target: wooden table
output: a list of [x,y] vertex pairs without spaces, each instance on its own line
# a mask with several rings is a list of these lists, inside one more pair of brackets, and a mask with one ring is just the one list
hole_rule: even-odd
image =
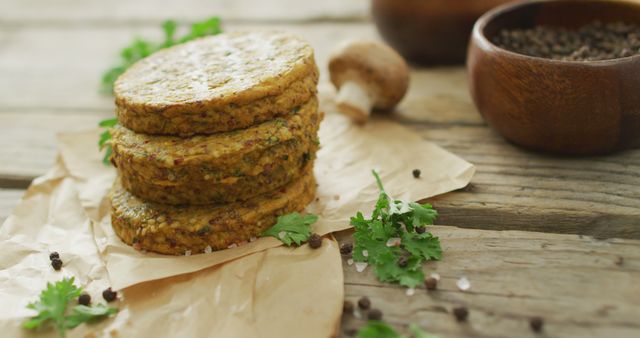
[[[413,129],[429,140],[477,165],[477,173],[469,187],[431,200],[441,214],[439,224],[456,225],[436,227],[434,232],[442,238],[446,258],[425,267],[443,276],[437,292],[418,291],[409,297],[402,288],[378,283],[370,272],[356,273],[354,267],[344,264],[346,297],[353,301],[366,294],[384,313],[385,320],[404,331],[410,322],[447,337],[640,337],[640,151],[635,150],[604,157],[566,159],[531,153],[508,144],[486,127],[467,96],[465,74],[462,68],[413,70],[411,92],[393,118]],[[316,48],[318,62],[323,72],[332,46],[344,38],[378,38],[368,12],[367,0],[325,0],[311,4],[297,0],[221,0],[217,1],[91,0],[44,1],[4,0],[0,3],[0,186],[0,221],[5,219],[31,180],[51,167],[56,152],[55,133],[94,127],[98,121],[113,114],[112,98],[98,94],[99,75],[114,62],[118,51],[136,35],[159,37],[158,23],[168,18],[191,22],[215,15],[223,17],[226,30],[267,27],[290,30],[306,36]],[[458,324],[451,313],[452,307],[467,306],[471,312],[468,323]],[[545,319],[544,334],[534,334],[528,327],[528,318],[539,315]],[[466,275],[473,285],[469,292],[457,291],[455,280]],[[362,325],[362,320],[346,314],[343,319],[345,330]],[[324,73],[320,85],[326,103],[332,92]],[[340,241],[350,241],[349,233],[337,234]]]

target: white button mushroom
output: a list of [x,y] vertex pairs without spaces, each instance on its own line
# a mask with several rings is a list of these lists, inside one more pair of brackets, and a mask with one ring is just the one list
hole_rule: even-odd
[[339,110],[350,117],[356,122],[362,124],[367,121],[372,109],[391,110],[402,100],[408,88],[409,80],[409,70],[407,64],[403,58],[391,48],[381,43],[373,42],[352,42],[344,45],[330,58],[329,67],[331,80],[338,90],[336,101]]

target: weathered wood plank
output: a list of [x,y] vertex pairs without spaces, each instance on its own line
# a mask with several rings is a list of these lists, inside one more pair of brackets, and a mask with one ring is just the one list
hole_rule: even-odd
[[[2,129],[0,136],[0,142],[3,146],[0,153],[0,187],[20,187],[25,188],[33,178],[45,173],[53,164],[55,157],[56,149],[55,134],[61,131],[81,130],[95,127],[100,120],[110,114],[89,114],[79,113],[71,114],[49,113],[17,114],[0,114],[0,125]],[[96,152],[98,148],[96,139]]]
[[11,213],[13,209],[18,203],[20,199],[24,193],[24,190],[18,189],[0,189],[0,227],[4,221]]
[[[362,296],[369,296],[374,307],[384,311],[384,320],[404,329],[412,322],[433,333],[447,337],[640,337],[640,323],[636,320],[640,315],[640,286],[635,281],[640,280],[640,241],[626,240],[599,241],[588,237],[513,231],[486,231],[437,226],[432,231],[441,238],[444,251],[443,261],[427,263],[424,270],[427,275],[436,272],[442,277],[437,291],[428,292],[423,288],[417,289],[413,296],[407,296],[402,288],[377,282],[370,268],[358,274],[353,266],[344,263],[346,299],[355,302]],[[453,307],[466,306],[470,312],[468,323],[458,324],[451,312]],[[544,335],[535,334],[529,328],[529,319],[534,316],[541,316],[545,321]],[[351,315],[343,315],[343,338],[346,330],[360,326],[365,322]],[[465,275],[471,281],[471,289],[465,293],[456,288],[457,279]],[[340,242],[351,241],[350,232],[338,234]]]
[[528,152],[507,143],[500,137],[486,127],[466,126],[453,126],[438,128],[431,128],[421,125],[408,125],[428,139],[461,156],[477,166],[477,173],[470,186],[462,191],[454,192],[436,198],[431,201],[441,213],[440,222],[459,226],[497,230],[509,229],[581,234],[605,237],[640,238],[640,150],[627,151],[608,156],[584,158],[560,158]]
[[[152,39],[160,39],[160,30],[158,25],[129,28],[118,27],[86,28],[81,26],[61,27],[26,27],[18,29],[0,30],[0,41],[3,45],[0,54],[0,112],[33,112],[52,111],[73,112],[112,111],[114,98],[99,94],[99,87],[101,76],[117,59],[119,51],[136,36],[143,36]],[[317,62],[321,69],[325,70],[328,57],[335,45],[345,38],[372,38],[376,36],[375,29],[372,25],[366,24],[336,23],[320,23],[318,24],[284,25],[228,25],[227,30],[248,29],[274,29],[291,31],[308,39],[315,49]]]
[[171,18],[182,20],[195,21],[210,16],[219,16],[226,20],[235,21],[267,21],[274,22],[324,20],[363,20],[369,17],[369,0],[326,0],[312,3],[296,0],[274,0],[266,1],[244,0],[217,0],[213,1],[201,0],[174,1],[164,0],[141,0],[137,1],[117,0],[110,1],[92,0],[67,0],[63,2],[40,0],[3,0],[0,4],[0,25],[50,24],[57,25],[105,25],[158,22]]

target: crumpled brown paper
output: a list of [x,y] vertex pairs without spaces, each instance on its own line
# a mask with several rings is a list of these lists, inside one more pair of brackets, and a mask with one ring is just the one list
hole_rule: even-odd
[[[73,332],[78,335],[91,331],[99,335],[112,331],[133,337],[213,336],[222,337],[294,337],[305,331],[305,337],[329,337],[335,330],[340,315],[343,295],[341,262],[336,241],[325,239],[321,250],[312,251],[306,245],[297,249],[279,247],[280,242],[272,238],[263,238],[240,247],[211,253],[176,257],[136,251],[122,242],[114,235],[109,222],[109,206],[105,196],[115,176],[115,170],[102,164],[96,146],[98,131],[63,134],[59,137],[61,156],[56,166],[46,175],[36,180],[0,231],[0,296],[4,306],[0,307],[0,331],[15,336],[26,334],[19,327],[21,321],[32,313],[23,307],[34,299],[47,281],[59,280],[64,276],[76,276],[77,284],[86,286],[96,300],[101,290],[110,285],[124,294],[117,317],[97,325],[82,326]],[[417,200],[464,187],[475,173],[472,165],[421,138],[411,131],[395,123],[376,119],[364,127],[355,126],[341,115],[328,114],[320,127],[321,146],[315,168],[318,185],[317,200],[307,210],[321,215],[313,231],[324,234],[349,228],[349,217],[360,211],[369,214],[379,194],[370,169],[378,171],[389,193],[398,199]],[[55,272],[49,267],[48,251],[58,250],[66,264],[61,272]],[[422,169],[421,179],[415,179],[410,173],[413,168]]]

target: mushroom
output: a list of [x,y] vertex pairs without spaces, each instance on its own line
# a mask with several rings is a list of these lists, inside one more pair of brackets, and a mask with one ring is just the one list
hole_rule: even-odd
[[376,42],[352,42],[344,45],[330,58],[329,67],[331,81],[338,90],[336,101],[339,110],[350,117],[359,124],[364,124],[368,119],[372,109],[391,110],[399,103],[406,93],[409,82],[409,70],[407,64],[403,58],[389,46]]

